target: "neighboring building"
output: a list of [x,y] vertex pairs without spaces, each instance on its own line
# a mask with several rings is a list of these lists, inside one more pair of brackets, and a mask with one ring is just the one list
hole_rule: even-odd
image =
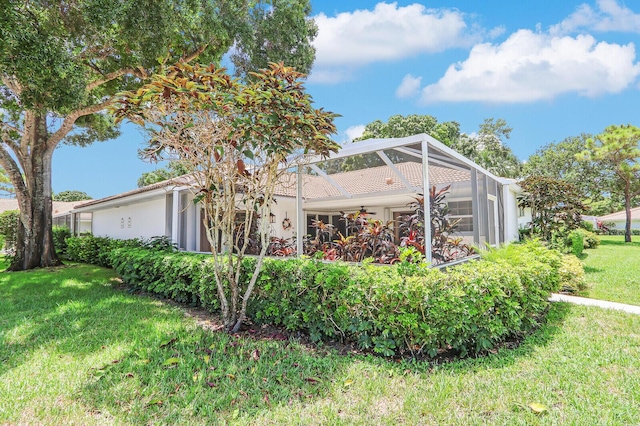
[[[626,211],[622,209],[622,211],[614,213],[609,214],[598,218],[601,222],[605,224],[609,224],[613,223],[613,226],[608,225],[610,229],[616,229],[625,230],[626,224]],[[631,209],[631,229],[640,229],[640,206]]]
[[[66,202],[58,201],[53,201],[52,204],[53,226],[66,226],[76,235],[80,233],[91,231],[91,213],[76,216],[76,222],[73,221],[71,211],[76,206],[87,201]],[[8,199],[0,199],[0,213],[11,210],[19,210],[18,201],[14,198]],[[77,233],[73,231],[77,229]]]
[[[406,138],[365,140],[351,145],[326,159],[312,157],[296,171],[290,171],[278,186],[271,218],[272,235],[283,238],[314,233],[312,220],[321,220],[340,229],[342,214],[367,209],[370,218],[388,221],[408,212],[408,205],[434,186],[438,190],[449,187],[446,198],[450,217],[458,219],[459,234],[470,244],[489,245],[518,239],[518,215],[516,197],[522,191],[514,180],[497,177],[426,134],[421,134]],[[209,251],[210,247],[203,230],[201,209],[193,203],[189,176],[184,176],[98,200],[92,200],[78,205],[71,214],[92,214],[92,234],[120,238],[168,236],[182,249],[190,251]],[[302,239],[298,239],[298,253],[302,252]]]

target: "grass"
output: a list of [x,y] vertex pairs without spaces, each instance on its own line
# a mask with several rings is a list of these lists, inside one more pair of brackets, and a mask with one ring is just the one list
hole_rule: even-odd
[[[66,267],[22,273],[0,273],[0,424],[383,424],[634,424],[640,416],[640,316],[560,303],[552,305],[547,322],[516,349],[505,349],[485,357],[435,365],[422,362],[400,362],[362,355],[341,356],[322,348],[310,349],[293,340],[258,340],[202,330],[178,308],[113,287],[113,272],[83,264]],[[546,411],[537,415],[527,405],[534,402],[545,405]]]
[[585,250],[582,259],[585,265],[586,278],[591,288],[588,293],[588,297],[598,299],[636,305],[640,305],[640,237],[632,236],[633,243],[624,243],[624,236],[600,236],[602,242],[598,248]]

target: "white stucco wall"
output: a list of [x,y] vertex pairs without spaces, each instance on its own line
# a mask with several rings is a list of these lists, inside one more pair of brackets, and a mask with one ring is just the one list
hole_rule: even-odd
[[518,231],[521,226],[521,218],[518,217],[517,194],[509,185],[504,185],[503,188],[504,221],[504,231],[505,241],[517,241],[519,238],[519,233]]
[[[626,230],[626,218],[625,220],[607,221],[604,222],[607,223],[614,223],[615,225],[614,227],[610,227],[610,229]],[[631,229],[640,229],[640,220],[632,220],[631,225]]]
[[[287,197],[280,197],[276,196],[276,203],[272,205],[272,212],[275,216],[275,223],[270,225],[270,234],[275,237],[288,239],[294,236],[296,228],[296,202],[295,198]],[[283,229],[283,221],[285,217],[289,219],[291,226],[288,230]]]
[[155,236],[160,236],[165,234],[165,220],[166,214],[165,207],[166,203],[164,195],[163,197],[138,202],[134,204],[97,210],[93,211],[92,228],[92,233],[96,236],[106,236],[119,239],[140,238],[149,238]]

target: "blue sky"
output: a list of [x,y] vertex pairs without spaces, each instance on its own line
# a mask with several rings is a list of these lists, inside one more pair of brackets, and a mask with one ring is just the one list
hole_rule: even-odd
[[[640,2],[619,0],[561,1],[544,0],[508,2],[490,0],[397,2],[312,0],[313,14],[319,27],[316,61],[306,87],[318,106],[343,115],[336,122],[339,132],[335,139],[344,144],[360,134],[364,125],[378,119],[385,121],[392,115],[430,114],[442,121],[458,121],[463,132],[472,133],[485,118],[504,118],[513,129],[509,145],[520,159],[524,160],[540,146],[582,133],[597,134],[610,124],[640,124]],[[85,191],[96,199],[135,188],[137,179],[142,173],[158,167],[138,160],[137,150],[144,145],[144,136],[130,123],[119,139],[82,148],[62,146],[54,154],[53,187],[55,192],[72,189]]]

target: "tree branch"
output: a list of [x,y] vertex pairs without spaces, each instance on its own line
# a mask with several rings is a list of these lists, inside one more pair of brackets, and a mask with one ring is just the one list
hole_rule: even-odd
[[6,75],[2,75],[1,79],[3,83],[4,84],[13,92],[16,97],[19,97],[22,91],[21,85],[20,84],[16,77]]
[[[22,161],[22,157],[19,145],[10,137],[6,128],[4,128],[0,134],[2,142],[7,146],[13,151],[20,161]],[[7,123],[0,123],[7,126],[13,129],[13,127],[5,124]]]
[[[17,164],[10,154],[3,145],[0,149],[0,164],[4,169],[7,173],[15,189],[17,195],[22,195],[27,193],[27,188],[24,182],[21,171]],[[3,141],[6,145],[6,141],[3,134]]]
[[103,84],[125,75],[135,75],[141,78],[146,78],[147,74],[140,69],[128,68],[125,68],[103,75],[103,77],[92,82],[88,84],[86,90],[90,91],[98,87]]
[[21,135],[22,137],[23,131],[14,126],[11,125],[3,121],[0,121],[0,126],[7,128],[14,131],[20,135]]
[[49,137],[47,143],[49,147],[53,148],[72,130],[76,120],[81,117],[102,111],[110,105],[113,99],[109,97],[106,101],[83,108],[74,111],[68,114],[64,120],[60,128]]
[[186,56],[183,56],[182,61],[187,63],[190,62],[195,59],[201,54],[202,54],[209,44],[210,43],[206,43],[197,48],[196,50]]

